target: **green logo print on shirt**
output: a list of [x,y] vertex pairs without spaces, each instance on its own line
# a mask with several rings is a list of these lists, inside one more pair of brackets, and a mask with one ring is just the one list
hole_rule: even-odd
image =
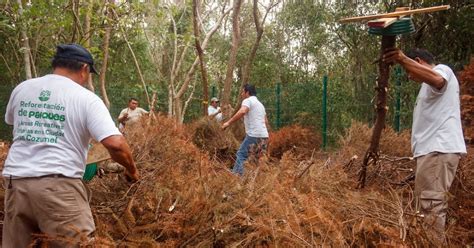
[[44,90],[42,91],[41,92],[39,98],[39,100],[44,102],[45,101],[49,100],[51,93],[49,90]]

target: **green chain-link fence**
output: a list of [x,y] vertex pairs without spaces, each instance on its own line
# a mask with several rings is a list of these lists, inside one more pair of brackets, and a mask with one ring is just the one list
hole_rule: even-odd
[[[276,83],[269,87],[262,88],[257,86],[257,96],[264,105],[270,122],[274,130],[293,124],[297,124],[310,127],[321,134],[323,145],[334,146],[338,138],[342,134],[343,130],[351,125],[352,119],[368,123],[374,122],[373,99],[356,100],[352,95],[352,87],[342,78],[324,77],[313,82],[295,83]],[[400,86],[404,80],[399,70],[395,70],[393,78],[393,85],[390,91],[389,108],[387,124],[392,125],[397,130],[402,130],[410,127],[412,110],[416,93],[413,89]],[[116,120],[121,110],[126,107],[129,99],[133,97],[139,100],[143,108],[148,109],[146,96],[143,90],[138,88],[129,89],[119,88],[109,88],[107,92],[111,103],[110,111],[112,118]],[[0,98],[3,103],[0,107],[2,118],[0,125],[0,140],[10,140],[12,129],[4,123],[3,118],[10,93],[14,90],[12,86],[0,86]],[[190,122],[200,117],[202,99],[192,98],[186,113],[185,122]],[[158,89],[155,109],[160,112],[167,113],[167,91]],[[220,96],[220,89],[212,85],[209,90],[211,96]],[[233,102],[236,102],[238,95],[238,89],[235,89]],[[370,91],[368,95],[376,95]],[[149,90],[151,98],[152,90]],[[197,91],[195,95],[200,95]]]

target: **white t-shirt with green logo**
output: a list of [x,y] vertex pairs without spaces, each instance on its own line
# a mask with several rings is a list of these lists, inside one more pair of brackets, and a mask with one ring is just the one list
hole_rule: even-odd
[[61,174],[68,177],[77,178],[82,178],[84,172],[89,140],[93,138],[98,141],[113,135],[122,135],[115,126],[109,112],[100,98],[90,91],[68,78],[59,75],[51,74],[42,77],[24,81],[13,90],[8,103],[5,116],[5,122],[10,125],[14,125],[13,134],[13,142],[4,165],[3,177],[35,177],[53,174]]

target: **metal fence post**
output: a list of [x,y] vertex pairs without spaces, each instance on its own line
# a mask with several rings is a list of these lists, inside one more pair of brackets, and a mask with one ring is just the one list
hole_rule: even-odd
[[279,129],[281,125],[281,89],[281,84],[279,83],[277,83],[276,88],[276,116],[275,123],[276,129]]
[[322,138],[323,140],[322,145],[324,150],[326,149],[327,145],[327,87],[328,77],[329,76],[325,75],[323,77],[323,87],[322,106]]

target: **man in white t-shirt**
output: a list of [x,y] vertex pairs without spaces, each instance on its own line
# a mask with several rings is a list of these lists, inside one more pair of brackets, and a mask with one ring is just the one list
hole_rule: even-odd
[[399,63],[407,72],[410,79],[422,85],[419,92],[413,114],[412,135],[411,141],[413,153],[417,163],[415,178],[415,193],[417,205],[417,209],[424,218],[424,226],[429,236],[437,246],[445,246],[445,226],[449,189],[454,178],[461,154],[465,154],[466,150],[460,117],[459,84],[453,72],[448,66],[440,64],[435,65],[433,55],[424,49],[413,49],[405,55],[401,50],[395,48],[385,52],[383,59],[388,63]]
[[126,168],[125,175],[129,180],[138,180],[139,175],[129,148],[124,138],[115,126],[110,114],[101,99],[82,86],[87,84],[91,72],[96,73],[92,56],[85,48],[76,44],[60,44],[52,61],[53,73],[45,76],[24,81],[12,91],[6,110],[5,122],[13,127],[13,142],[4,165],[3,172],[5,191],[5,205],[2,243],[2,247],[28,247],[34,240],[33,234],[44,234],[49,238],[42,243],[55,247],[66,247],[77,246],[81,238],[89,236],[96,230],[89,203],[90,194],[82,179],[84,172],[89,142],[91,138],[101,142],[109,151],[112,158]]
[[225,129],[234,122],[244,117],[244,121],[246,136],[239,149],[236,155],[236,160],[232,171],[242,176],[244,172],[244,163],[248,158],[249,150],[253,149],[257,154],[265,152],[268,142],[269,135],[267,130],[268,122],[263,104],[257,99],[255,87],[252,85],[247,84],[242,87],[241,94],[242,102],[241,107],[238,112],[222,125],[222,128]]
[[128,103],[128,107],[122,110],[119,115],[118,119],[119,125],[119,129],[122,131],[126,124],[132,124],[138,121],[142,115],[148,114],[148,111],[147,111],[142,108],[138,107],[139,103],[137,99],[133,98],[131,98]]
[[211,118],[215,118],[218,122],[222,121],[222,117],[221,108],[217,105],[219,104],[219,100],[217,97],[213,97],[212,99],[211,97],[211,103],[209,107],[208,108],[208,116]]

